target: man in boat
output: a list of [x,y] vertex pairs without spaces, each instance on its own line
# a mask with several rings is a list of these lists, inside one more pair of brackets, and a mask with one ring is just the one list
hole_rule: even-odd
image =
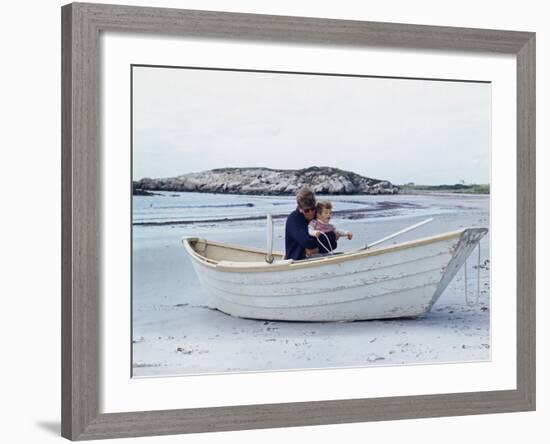
[[[306,187],[299,189],[296,196],[297,202],[297,208],[287,218],[285,228],[285,259],[301,260],[307,258],[306,250],[312,250],[317,249],[319,245],[316,237],[310,236],[308,230],[308,223],[315,218],[316,198],[314,192]],[[330,243],[334,250],[337,246],[337,235],[333,232],[329,234]]]

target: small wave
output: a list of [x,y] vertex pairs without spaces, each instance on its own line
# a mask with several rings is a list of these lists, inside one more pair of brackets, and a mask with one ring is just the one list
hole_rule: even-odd
[[[145,221],[134,221],[133,224],[135,226],[151,226],[174,225],[184,225],[200,223],[218,223],[235,222],[246,221],[263,220],[267,218],[264,214],[260,216],[229,217],[217,218],[213,218],[190,220],[161,220],[155,221],[151,220]],[[273,215],[272,218],[275,219],[286,218],[289,214],[285,214],[281,215]]]
[[229,208],[242,207],[246,207],[250,208],[256,205],[252,203],[239,203],[237,204],[212,204],[190,205],[184,205],[186,204],[178,205],[166,206],[162,205],[147,207],[147,210],[150,210],[150,208],[163,209],[191,209],[196,208],[200,209],[207,208]]
[[[427,208],[416,204],[387,202],[379,202],[375,208],[367,207],[354,209],[340,210],[333,211],[333,215],[347,219],[356,219],[368,217],[383,217],[388,214],[392,215],[397,214],[401,211],[422,210]],[[220,223],[265,220],[266,215],[255,215],[231,217],[217,217],[189,220],[146,220],[134,221],[132,225],[143,226],[180,225],[185,225],[197,223]],[[286,218],[289,213],[282,214],[273,214],[272,219],[279,219]]]

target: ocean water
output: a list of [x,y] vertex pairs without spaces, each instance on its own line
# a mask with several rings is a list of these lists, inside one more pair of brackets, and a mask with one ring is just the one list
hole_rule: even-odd
[[[296,208],[295,196],[254,196],[226,194],[160,192],[152,196],[133,196],[133,224],[137,226],[156,225],[184,225],[207,222],[228,222],[264,219],[268,213],[277,218],[284,218]],[[407,217],[448,213],[456,210],[457,205],[464,205],[464,195],[446,195],[443,199],[430,195],[382,195],[350,196],[340,195],[338,196],[318,196],[318,200],[330,200],[333,204],[335,218],[341,217],[351,219],[358,217]],[[477,197],[467,197],[468,201]]]

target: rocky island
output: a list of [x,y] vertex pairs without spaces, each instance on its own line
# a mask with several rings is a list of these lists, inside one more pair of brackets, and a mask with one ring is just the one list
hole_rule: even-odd
[[353,172],[331,167],[310,167],[296,170],[288,169],[250,168],[223,168],[191,173],[169,178],[145,178],[133,182],[133,190],[135,195],[144,195],[144,192],[157,191],[199,192],[256,195],[293,195],[301,186],[308,186],[318,195],[399,194],[399,188],[388,181],[365,177]]

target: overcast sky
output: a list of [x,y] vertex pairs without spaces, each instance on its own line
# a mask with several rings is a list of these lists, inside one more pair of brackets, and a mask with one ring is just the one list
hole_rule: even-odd
[[491,84],[417,80],[338,77],[328,76],[165,68],[133,67],[133,180],[145,177],[171,177],[191,172],[224,167],[262,166],[272,168],[295,169],[311,166],[332,166],[399,184],[414,182],[418,184],[452,184],[462,180],[475,183],[490,183],[491,123]]

